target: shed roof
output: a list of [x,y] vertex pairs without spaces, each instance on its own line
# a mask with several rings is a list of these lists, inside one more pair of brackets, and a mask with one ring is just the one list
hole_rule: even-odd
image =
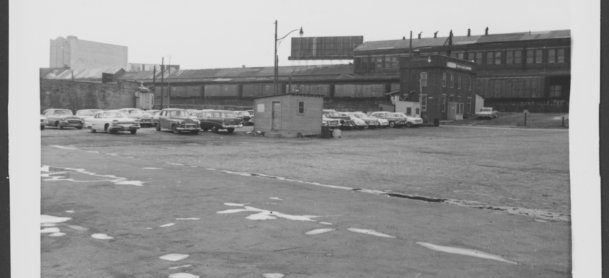
[[[571,38],[570,30],[555,30],[553,31],[546,31],[526,32],[484,35],[460,36],[453,36],[453,45],[458,45],[478,43],[506,42],[513,41],[543,40],[546,39]],[[378,50],[391,49],[410,49],[410,39],[398,40],[374,41],[365,42],[353,50],[356,51]],[[412,45],[413,49],[427,47],[444,45],[448,37],[440,37],[436,38],[430,38],[412,39]]]

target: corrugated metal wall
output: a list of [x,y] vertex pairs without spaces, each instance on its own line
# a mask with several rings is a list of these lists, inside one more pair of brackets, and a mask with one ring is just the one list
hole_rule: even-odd
[[172,86],[171,89],[171,97],[198,97],[202,96],[201,92],[202,86],[175,86],[177,87]]
[[273,95],[274,91],[274,84],[270,83],[266,83],[264,84],[244,84],[242,88],[242,97],[252,98]]
[[239,95],[238,85],[234,84],[225,84],[221,85],[205,85],[204,93],[205,97],[238,97]]
[[[317,95],[321,95],[325,97],[329,97],[330,95],[330,85],[324,84],[292,84],[291,87],[291,93],[308,94]],[[286,83],[285,88],[286,92],[289,92],[289,89],[290,85]]]
[[523,78],[504,78],[500,79],[492,78],[478,78],[477,85],[477,93],[485,98],[535,98],[544,97],[545,87],[545,77],[525,77]]
[[385,84],[369,84],[365,85],[357,84],[340,84],[335,86],[335,91],[334,96],[337,97],[363,98],[378,97],[383,97],[385,93]]

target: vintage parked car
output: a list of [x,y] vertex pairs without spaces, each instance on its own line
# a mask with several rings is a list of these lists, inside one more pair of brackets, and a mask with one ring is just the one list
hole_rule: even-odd
[[371,116],[382,119],[386,119],[389,123],[389,126],[394,128],[399,127],[406,125],[406,120],[393,112],[383,111],[377,111],[379,112],[375,112],[371,113]]
[[53,126],[62,129],[65,127],[73,127],[77,129],[82,129],[83,125],[83,120],[78,117],[74,116],[71,110],[67,109],[48,109],[43,112],[43,115],[47,117],[47,126]]
[[475,114],[477,118],[486,118],[490,119],[499,117],[498,116],[497,113],[496,109],[495,111],[492,107],[482,107],[480,111]]
[[423,123],[423,122],[422,118],[413,116],[409,116],[404,113],[393,113],[401,117],[406,119],[406,126],[409,127],[417,127],[422,125]]
[[250,125],[254,125],[252,124],[254,123],[249,121],[253,118],[252,117],[248,111],[235,111],[235,113],[238,117],[242,119],[242,122],[244,126]]
[[84,122],[88,119],[93,117],[95,113],[99,112],[100,111],[104,111],[101,109],[84,109],[80,110],[77,110],[75,116],[78,117],[84,121],[82,122]]
[[339,120],[341,124],[340,129],[351,129],[357,126],[353,120],[351,120],[351,118],[347,116],[342,116],[338,114],[335,110],[329,109],[325,109],[321,111],[323,115],[328,118],[338,119]]
[[379,127],[388,127],[389,125],[389,121],[385,119],[382,119],[370,116],[362,112],[351,112],[351,114],[359,118],[364,120],[368,123],[369,127],[374,127],[372,128]]
[[141,110],[137,109],[139,110],[131,110],[128,114],[124,112],[128,117],[137,120],[141,127],[148,126],[148,127],[152,127],[153,126],[152,121],[152,113],[148,111]]
[[337,112],[338,115],[343,116],[349,117],[355,124],[357,129],[363,129],[370,126],[368,124],[365,120],[358,118],[360,117],[355,116],[349,112]]
[[46,125],[47,125],[47,118],[43,115],[41,115],[40,118],[41,118],[40,123],[40,129],[43,130],[44,130]]
[[85,122],[85,126],[93,133],[97,132],[98,130],[113,134],[119,131],[128,131],[132,134],[136,134],[136,133],[140,126],[136,120],[127,116],[126,114],[118,110],[110,110],[108,111],[102,111],[95,113],[92,118],[88,118]]
[[161,131],[163,129],[168,129],[177,134],[182,132],[187,131],[193,134],[198,134],[199,130],[200,121],[195,119],[190,118],[187,111],[183,109],[172,108],[168,108],[162,110],[158,115],[158,119],[153,119],[153,123],[155,126],[157,131]]
[[233,111],[225,110],[205,110],[197,114],[197,118],[198,118],[200,122],[200,126],[203,131],[211,130],[212,132],[217,133],[219,130],[224,129],[229,133],[234,132],[234,129],[243,127],[241,121],[238,117]]
[[341,124],[339,119],[329,118],[324,114],[322,114],[322,126],[327,126],[331,129],[339,128],[340,130]]

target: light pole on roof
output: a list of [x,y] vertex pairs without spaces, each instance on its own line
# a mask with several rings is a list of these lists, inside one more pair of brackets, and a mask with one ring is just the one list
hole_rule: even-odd
[[286,34],[284,37],[278,39],[277,36],[277,29],[278,23],[276,19],[275,24],[275,37],[274,44],[275,48],[274,55],[274,94],[278,94],[278,61],[277,50],[278,42],[280,42],[290,34],[293,32],[300,30],[299,34],[301,36],[304,34],[302,26],[300,29],[295,29]]

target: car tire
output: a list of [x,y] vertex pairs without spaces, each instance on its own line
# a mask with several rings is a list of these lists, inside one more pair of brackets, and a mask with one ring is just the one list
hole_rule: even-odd
[[178,134],[181,132],[177,129],[177,125],[173,124],[175,125],[172,125],[171,129],[174,134]]
[[202,128],[203,131],[206,132],[210,129],[207,128]]
[[193,136],[194,135],[197,135],[199,133],[198,129],[197,131],[192,131]]
[[41,130],[44,130],[45,128],[45,126],[43,125],[41,125]]
[[60,125],[59,122],[56,122],[55,125],[58,129],[63,129],[63,126]]
[[136,134],[137,133],[137,129],[133,129],[131,130],[130,131],[131,134]]
[[107,133],[111,133],[109,129],[109,125],[107,123],[104,127],[104,131]]
[[160,124],[156,123],[153,125],[155,125],[156,131],[161,131],[161,129]]
[[90,128],[90,132],[92,133],[96,133],[96,129]]
[[229,133],[233,133],[234,132],[234,128],[228,128],[227,131]]
[[211,131],[214,133],[218,133],[218,128],[216,126],[212,126]]
[[408,122],[406,123],[406,127],[410,127],[408,128],[412,127],[412,123]]
[[81,127],[76,127],[76,129],[81,130],[82,130],[83,126],[79,126]]
[[395,123],[391,121],[389,123],[389,127],[395,128]]

